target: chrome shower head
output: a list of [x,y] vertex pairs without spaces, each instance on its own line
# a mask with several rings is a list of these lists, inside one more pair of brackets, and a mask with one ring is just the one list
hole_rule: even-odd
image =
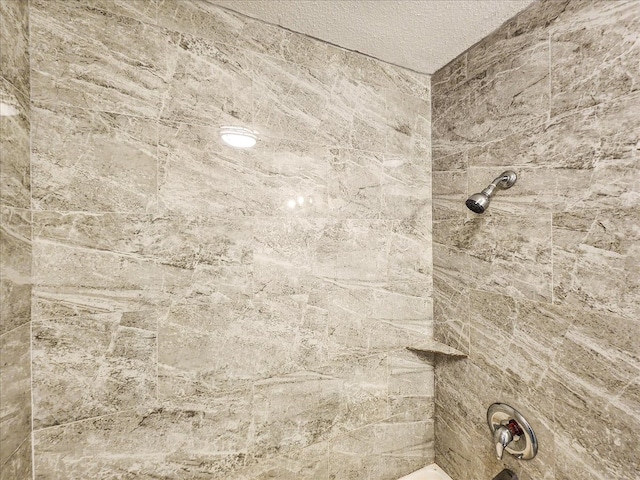
[[512,171],[505,171],[498,177],[486,188],[482,192],[473,194],[467,199],[465,203],[468,208],[475,213],[482,214],[488,207],[492,196],[496,188],[501,189],[507,189],[515,184],[517,177],[516,173]]

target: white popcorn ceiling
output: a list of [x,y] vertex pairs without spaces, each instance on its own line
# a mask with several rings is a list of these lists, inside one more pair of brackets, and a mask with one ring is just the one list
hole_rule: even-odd
[[208,0],[213,3],[252,17],[355,51],[360,52],[390,63],[428,74],[433,73],[497,28],[503,23],[530,4],[532,0]]

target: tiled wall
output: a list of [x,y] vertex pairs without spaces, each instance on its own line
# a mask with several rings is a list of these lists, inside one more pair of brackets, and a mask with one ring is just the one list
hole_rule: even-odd
[[[37,478],[165,478],[394,479],[433,461],[433,361],[404,350],[415,334],[429,336],[432,326],[430,104],[430,79],[195,1],[31,0],[32,121],[32,169],[34,221],[33,360],[35,464]],[[218,141],[219,125],[246,125],[260,132],[259,144],[252,150],[233,150]]]
[[0,480],[19,480],[32,477],[31,408],[31,348],[30,343],[31,321],[31,226],[29,136],[30,126],[29,87],[28,10],[26,2],[12,1],[1,1],[0,6],[0,102],[11,107],[16,115],[0,115]]
[[[433,164],[434,316],[436,337],[469,352],[469,360],[439,362],[436,369],[436,460],[456,480],[492,479],[507,463],[524,480],[639,479],[640,451],[636,442],[640,428],[640,131],[640,1],[539,1],[433,76]],[[486,408],[495,401],[507,402],[522,412],[534,427],[541,445],[535,460],[497,462],[486,421]],[[520,175],[513,189],[498,192],[484,216],[465,211],[464,200],[508,168]]]

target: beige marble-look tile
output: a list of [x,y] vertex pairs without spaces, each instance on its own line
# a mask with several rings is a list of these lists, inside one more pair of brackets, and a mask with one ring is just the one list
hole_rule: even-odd
[[506,215],[486,212],[483,217],[477,217],[467,225],[469,244],[468,249],[470,265],[470,277],[478,289],[509,295],[518,298],[526,298],[551,303],[552,289],[551,215]]
[[33,247],[33,320],[90,315],[93,314],[147,310],[169,305],[172,297],[184,294],[191,284],[191,280],[187,281],[182,269],[165,265],[130,254],[118,254],[97,249],[84,248],[63,242],[52,241],[45,238],[36,238]]
[[252,57],[240,49],[228,45],[182,33],[175,33],[170,36],[167,57],[171,77],[162,103],[160,115],[165,121],[216,126],[227,125],[237,125],[250,128],[252,120]]
[[97,251],[104,251],[140,260],[151,261],[166,268],[166,272],[173,280],[167,291],[172,294],[175,302],[202,303],[221,302],[246,298],[253,292],[253,247],[251,243],[253,228],[249,222],[242,219],[230,219],[196,216],[105,213],[71,213],[35,212],[36,236],[54,242]]
[[2,79],[7,81],[13,88],[28,98],[30,73],[29,58],[29,10],[27,2],[17,1],[9,1],[0,3],[0,53],[0,70]]
[[283,376],[269,378],[255,382],[252,421],[252,432],[248,441],[249,450],[258,455],[269,456],[279,452],[286,452],[327,439],[338,419],[341,403],[341,393],[342,381],[329,375],[302,371]]
[[47,1],[37,0],[30,4],[31,62],[32,67],[31,84],[34,101],[50,103],[129,114],[157,117],[167,75],[166,37],[161,29],[126,16],[120,16],[121,11],[99,10],[90,5],[60,0]]
[[257,457],[248,457],[245,463],[249,464],[255,462],[255,464],[240,469],[232,473],[228,473],[225,479],[230,480],[258,480],[270,478],[282,480],[328,480],[328,457],[329,441],[315,443],[305,448],[289,451],[271,458]]
[[587,310],[606,312],[632,319],[637,318],[639,307],[637,299],[640,291],[640,271],[637,224],[640,220],[637,210],[621,210],[582,211],[574,213],[554,214],[553,219],[554,250],[553,255],[554,283],[554,303],[577,307]]
[[27,97],[14,88],[4,77],[0,77],[0,100],[14,107],[20,112],[16,116],[0,116],[0,202],[4,205],[27,209],[31,206],[30,136],[29,102]]
[[3,464],[0,470],[0,480],[28,479],[33,477],[33,460],[31,436],[27,436],[10,458]]
[[[133,326],[122,326],[122,313],[87,317],[36,321],[33,326],[33,378],[34,400],[34,428],[41,428],[62,424],[130,409],[155,399],[156,385],[156,322],[133,322]],[[157,312],[151,311],[147,315],[157,317]],[[150,324],[152,330],[139,328]]]
[[243,385],[250,381],[312,368],[326,361],[326,348],[323,343],[323,334],[307,326],[303,321],[304,303],[294,296],[249,302],[223,303],[207,307],[203,305],[186,305],[171,308],[168,315],[160,322],[159,345],[159,361],[161,368],[161,393],[171,396],[180,388],[194,388],[200,383],[213,387],[217,385]]
[[555,397],[556,444],[558,448],[557,478],[565,479],[580,471],[592,472],[594,478],[613,476],[623,478],[637,478],[637,465],[640,458],[634,442],[634,431],[638,429],[640,406],[640,385],[637,380],[640,369],[640,352],[636,340],[640,331],[640,325],[636,319],[627,319],[599,314],[580,314],[567,333],[562,347],[551,369],[551,388]]
[[430,299],[433,293],[433,272],[432,249],[429,232],[423,237],[416,232],[412,225],[410,221],[407,228],[399,228],[391,235],[389,243],[389,260],[388,289],[395,292]]
[[383,88],[394,89],[406,94],[419,98],[427,100],[430,96],[430,76],[393,65],[385,62],[365,55],[355,54],[349,51],[344,51],[344,55],[341,66],[346,76],[353,79],[354,81],[366,83],[370,85]]
[[417,341],[427,339],[431,326],[431,316],[430,299],[401,294],[372,286],[350,285],[343,282],[337,283],[327,282],[310,291],[308,302],[308,309],[305,313],[305,322],[308,314],[317,332],[326,332],[329,358],[348,357],[352,355],[366,355],[371,353],[402,349]]
[[177,480],[185,477],[221,479],[228,478],[229,473],[243,466],[246,455],[245,449],[247,428],[244,406],[236,407],[232,396],[212,410],[200,410],[160,407],[127,412],[45,429],[35,432],[35,476],[44,479],[111,477],[150,479],[158,477]]
[[348,354],[332,358],[326,365],[322,365],[318,370],[322,374],[332,377],[340,382],[340,404],[337,410],[336,421],[332,427],[332,436],[349,431],[380,421],[389,417],[390,411],[388,397],[388,353],[376,353],[371,355]]
[[342,88],[338,83],[332,93],[332,102],[341,101],[347,104],[351,103],[353,109],[351,119],[350,143],[353,148],[372,151],[387,151],[387,141],[391,136],[391,127],[387,118],[386,90],[362,83],[355,85],[355,93],[353,90],[352,79],[347,79],[347,85],[352,88]]
[[427,355],[405,350],[389,353],[389,394],[397,396],[433,396],[435,388],[434,383],[434,372],[433,359]]
[[0,394],[0,417],[1,421],[0,450],[0,465],[3,471],[13,469],[22,474],[28,471],[24,456],[31,456],[31,451],[25,452],[20,446],[31,436],[31,349],[30,338],[31,324],[25,324],[0,336],[1,355],[0,360],[0,380],[2,387]]
[[431,166],[429,158],[417,158],[409,159],[403,156],[385,155],[383,161],[381,199],[381,218],[396,218],[415,225],[415,230],[419,231],[425,239],[430,236],[432,191],[431,184]]
[[329,478],[334,480],[367,478],[374,480],[382,480],[392,478],[410,473],[433,461],[433,423],[424,421],[396,423],[379,422],[342,435],[332,440],[330,448]]
[[389,222],[370,220],[343,220],[338,219],[329,221],[317,243],[312,274],[326,279],[380,282],[387,278],[389,260],[387,252],[389,239]]
[[552,96],[551,111],[552,115],[560,115],[566,112],[599,104],[638,90],[640,75],[637,67],[640,56],[640,40],[637,33],[640,28],[640,10],[637,3],[632,0],[611,2],[604,0],[589,2],[571,2],[566,10],[551,27],[551,62]]
[[446,109],[447,101],[446,94],[459,88],[467,81],[467,70],[468,56],[465,52],[449,62],[449,63],[436,71],[431,77],[432,108],[434,116],[443,114]]
[[434,244],[433,259],[433,283],[434,287],[433,304],[434,339],[459,350],[465,353],[469,353],[469,323],[470,309],[469,305],[470,287],[465,283],[469,273],[467,254],[438,244]]
[[254,280],[253,293],[260,298],[284,295],[308,295],[313,289],[322,289],[323,280],[313,276],[312,272],[319,241],[324,234],[327,222],[325,219],[309,218],[284,218],[275,223],[272,217],[256,218],[252,223],[253,229],[254,267]]
[[327,167],[324,161],[326,149],[316,144],[265,137],[251,150],[233,149],[220,142],[218,128],[180,124],[161,124],[160,129],[161,142],[159,147],[160,169],[159,197],[162,210],[186,214],[247,216],[264,215],[279,217],[321,217],[327,211]]
[[412,155],[416,138],[420,135],[430,137],[430,131],[424,131],[424,127],[429,127],[430,123],[419,123],[419,118],[430,119],[431,105],[429,97],[421,98],[404,94],[395,89],[387,89],[385,93],[386,109],[385,116],[389,127],[387,131],[386,145],[385,152],[398,155]]
[[156,207],[157,159],[157,128],[154,120],[110,113],[40,105],[32,110],[32,174],[34,207],[39,210],[104,211],[137,212],[154,211]]
[[156,0],[157,6],[158,24],[170,30],[196,36],[205,39],[218,41],[234,47],[245,38],[241,33],[246,23],[251,20],[230,10],[221,8],[211,3],[197,0]]
[[254,104],[253,111],[254,128],[263,135],[302,141],[311,141],[317,139],[320,127],[326,114],[326,107],[331,96],[331,84],[326,73],[321,70],[311,69],[263,55],[254,54],[252,71]]
[[338,149],[330,148],[328,154],[328,187],[329,205],[332,217],[345,218],[380,218],[382,194],[383,154],[349,149]]
[[157,24],[157,8],[158,0],[88,0],[83,3],[87,6],[99,11],[104,11],[111,12],[120,16],[126,16],[153,25]]
[[31,215],[29,211],[13,209],[2,206],[0,210],[0,247],[2,254],[0,258],[0,264],[2,268],[0,274],[0,291],[2,295],[2,302],[0,302],[0,334],[7,332],[31,320],[31,270],[32,256],[31,233]]
[[[640,93],[632,95],[589,108],[555,119],[549,124],[511,135],[499,141],[490,143],[467,151],[470,166],[469,179],[479,175],[488,178],[499,174],[501,168],[513,168],[520,176],[514,187],[499,194],[492,203],[492,208],[505,204],[504,209],[509,211],[546,210],[560,211],[623,206],[630,209],[640,202],[640,183],[637,162],[637,138],[640,133],[634,113],[640,108]],[[489,171],[493,165],[500,168]]]
[[[528,47],[519,50],[513,55],[489,65],[485,65],[469,78],[465,84],[454,91],[446,93],[446,103],[433,112],[433,136],[434,158],[438,159],[455,154],[475,146],[500,139],[510,134],[542,124],[547,119],[549,96],[548,79],[549,75],[548,60],[548,40],[534,40]],[[437,94],[434,90],[434,105],[438,105],[436,98]]]
[[[492,444],[489,430],[486,423],[486,410],[490,404],[501,400],[501,382],[474,365],[468,360],[440,359],[436,365],[436,375],[437,393],[435,399],[435,460],[453,478],[469,478],[476,480],[491,478],[492,471],[486,461],[495,461],[495,448]],[[492,475],[498,474],[501,468],[496,468]]]

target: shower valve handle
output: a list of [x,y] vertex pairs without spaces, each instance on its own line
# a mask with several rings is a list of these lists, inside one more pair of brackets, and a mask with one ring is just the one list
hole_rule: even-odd
[[516,440],[524,433],[516,420],[510,419],[506,425],[499,426],[494,432],[494,439],[496,446],[497,459],[502,459],[505,447],[514,440]]

